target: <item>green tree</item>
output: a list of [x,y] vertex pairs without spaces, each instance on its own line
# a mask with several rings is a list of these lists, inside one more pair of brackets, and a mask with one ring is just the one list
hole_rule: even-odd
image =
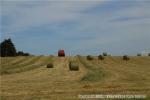
[[30,56],[30,54],[29,53],[25,53],[22,51],[18,51],[17,54],[17,56]]
[[4,57],[11,56],[16,56],[16,49],[10,38],[9,39],[5,39],[2,43],[1,41],[0,48],[0,56]]

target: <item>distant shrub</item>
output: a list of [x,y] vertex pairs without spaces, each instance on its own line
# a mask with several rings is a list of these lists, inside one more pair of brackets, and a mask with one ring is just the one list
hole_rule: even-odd
[[30,56],[30,54],[28,53],[24,53],[23,51],[19,51],[15,54],[17,54],[17,56]]
[[107,56],[109,55],[105,52],[104,51],[103,56]]
[[148,56],[150,56],[150,53],[148,53]]
[[142,54],[140,53],[138,53],[137,56],[142,56]]
[[87,58],[87,60],[93,60],[94,58],[90,55],[88,55]]
[[124,58],[122,59],[127,61],[131,59],[126,55],[124,55],[123,57]]
[[104,57],[101,55],[99,55],[98,58],[100,60],[104,60]]

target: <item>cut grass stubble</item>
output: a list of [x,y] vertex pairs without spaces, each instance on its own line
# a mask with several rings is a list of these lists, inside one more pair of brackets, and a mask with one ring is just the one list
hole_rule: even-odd
[[35,63],[43,57],[41,56],[37,56],[39,57],[33,57],[32,59],[30,58],[32,60],[27,61],[29,62],[18,64],[10,65],[2,67],[1,71],[1,75],[6,74],[10,74],[22,72],[34,69],[35,68],[37,68],[37,66],[40,67],[45,65],[49,62],[47,61],[51,61],[52,60],[50,56],[49,60],[47,57],[48,60],[47,60],[42,63],[37,64],[39,63]]
[[82,64],[88,69],[87,73],[83,78],[82,76],[81,81],[97,81],[102,79],[106,74],[104,70],[98,66],[94,65],[91,63],[89,62],[91,61],[87,61],[84,57],[78,56],[78,58],[81,64]]

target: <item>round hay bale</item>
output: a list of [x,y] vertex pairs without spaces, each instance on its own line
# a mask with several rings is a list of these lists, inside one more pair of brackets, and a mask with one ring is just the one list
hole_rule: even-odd
[[88,55],[87,58],[87,60],[93,60],[94,58],[90,55]]
[[98,58],[100,60],[104,60],[104,57],[101,55],[99,55]]
[[142,54],[140,53],[138,53],[137,56],[142,56]]
[[54,67],[52,63],[48,63],[50,64],[47,64],[47,68],[53,68]]
[[127,61],[131,59],[126,55],[124,55],[123,57],[124,58],[122,59]]
[[79,69],[79,64],[75,61],[70,61],[69,64],[69,69],[72,71],[78,71]]
[[105,53],[104,51],[103,56],[107,56],[108,55],[106,51]]

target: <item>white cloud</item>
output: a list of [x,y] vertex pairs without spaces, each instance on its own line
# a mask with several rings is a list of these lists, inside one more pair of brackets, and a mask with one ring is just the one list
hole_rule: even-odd
[[[94,2],[92,1],[80,1],[64,2],[52,1],[36,3],[32,2],[12,2],[14,3],[6,2],[8,3],[3,5],[3,15],[10,17],[12,19],[12,23],[7,26],[7,31],[12,33],[19,33],[23,31],[27,30],[33,27],[38,27],[51,24],[56,26],[54,30],[61,34],[61,38],[80,37],[93,36],[93,38],[87,39],[89,40],[84,39],[81,41],[73,41],[75,45],[71,45],[68,41],[69,40],[61,40],[61,43],[65,43],[62,46],[71,48],[71,50],[74,50],[79,48],[80,50],[85,49],[92,49],[99,48],[102,46],[103,49],[108,47],[112,48],[112,44],[118,46],[114,46],[115,50],[117,48],[128,48],[130,47],[133,51],[137,51],[134,49],[144,48],[148,48],[147,45],[150,41],[146,39],[150,37],[149,31],[150,33],[150,15],[149,11],[150,7],[149,4],[139,1],[139,3],[135,3],[132,7],[125,8],[123,9],[121,8],[117,10],[107,13],[106,11],[105,13],[96,11],[99,14],[91,13],[83,13],[83,12],[96,6],[100,6],[103,5],[104,1],[99,1],[95,0]],[[66,22],[68,21],[76,21],[78,24],[71,30],[61,30],[61,33],[56,23],[60,24],[61,23]],[[123,18],[123,17],[128,18],[132,18],[136,20],[115,21],[111,21],[116,19]],[[131,44],[137,45],[133,48]],[[55,43],[59,48],[59,43]],[[136,44],[140,44],[139,48],[139,45]],[[94,9],[97,10],[99,9]]]
[[[28,4],[29,6],[30,2],[10,2],[5,3],[4,1],[3,5],[2,14],[11,17],[12,20],[14,20],[11,24],[7,26],[7,29],[11,32],[16,32],[25,30],[29,28],[37,26],[41,26],[45,24],[62,22],[65,21],[73,20],[81,16],[82,15],[80,12],[94,6],[98,4],[100,2],[93,2],[89,1],[83,2],[76,1],[68,2],[63,2],[52,1],[45,3],[46,2],[41,2],[41,6],[40,7],[38,2],[36,7],[36,1],[35,4],[32,2],[31,3],[33,7],[31,8],[29,7],[28,9]],[[23,3],[25,4],[27,4],[22,7]],[[100,3],[102,2],[101,0]]]

